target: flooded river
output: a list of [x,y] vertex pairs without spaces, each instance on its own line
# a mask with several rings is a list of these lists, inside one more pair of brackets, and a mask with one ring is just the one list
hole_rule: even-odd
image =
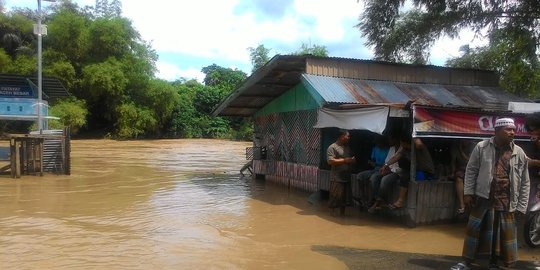
[[[346,217],[332,216],[324,205],[311,205],[306,200],[308,193],[289,191],[286,188],[239,177],[238,170],[245,162],[244,152],[249,143],[214,140],[176,140],[138,141],[74,140],[72,144],[72,175],[24,176],[16,181],[6,176],[0,177],[0,269],[348,269],[347,264],[338,256],[332,255],[341,250],[360,250],[367,249],[460,256],[463,237],[463,224],[425,226],[409,229],[397,223],[349,209]],[[530,250],[520,251],[520,259],[531,259],[534,255]]]

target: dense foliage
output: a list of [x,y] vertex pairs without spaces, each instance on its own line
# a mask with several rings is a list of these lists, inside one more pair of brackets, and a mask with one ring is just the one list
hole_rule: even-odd
[[472,0],[367,0],[365,12],[361,15],[358,26],[367,40],[366,44],[374,49],[375,58],[379,60],[425,64],[429,58],[429,51],[435,41],[444,36],[456,38],[463,29],[474,31],[478,36],[489,39],[489,45],[479,48],[468,49],[465,45],[462,57],[447,62],[449,66],[493,69],[501,74],[501,84],[507,91],[526,96],[537,96],[540,91],[540,72],[538,64],[538,49],[540,37],[540,2],[536,0],[494,0],[490,1]]
[[[68,124],[75,131],[96,136],[107,135],[120,138],[167,137],[198,137],[251,139],[252,127],[250,120],[240,119],[227,119],[209,116],[212,109],[248,76],[240,70],[211,65],[201,71],[206,74],[203,84],[193,81],[179,80],[175,82],[168,82],[155,78],[157,54],[133,27],[131,21],[121,16],[120,0],[99,0],[94,7],[80,7],[69,0],[63,0],[45,10],[43,21],[48,27],[48,35],[43,38],[43,75],[58,77],[73,97],[52,105],[49,113],[61,119],[49,122],[52,129]],[[16,9],[6,13],[0,0],[0,72],[32,76],[37,73],[36,56],[36,38],[32,32],[36,16],[35,11],[28,9]],[[3,130],[19,125],[2,123]],[[26,129],[30,125],[21,125]]]

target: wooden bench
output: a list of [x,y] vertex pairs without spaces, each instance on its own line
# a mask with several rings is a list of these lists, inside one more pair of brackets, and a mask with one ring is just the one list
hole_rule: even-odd
[[[435,180],[425,181],[416,181],[412,180],[409,185],[406,205],[401,209],[396,210],[382,209],[381,214],[401,219],[407,226],[413,227],[419,224],[429,224],[447,221],[455,219],[457,210],[455,186],[454,182],[450,181],[439,181]],[[360,181],[357,177],[357,175],[353,175],[351,181],[353,196],[360,198],[360,207],[367,207],[373,199],[371,181]],[[389,203],[396,201],[399,196],[399,185],[397,183],[387,196]]]

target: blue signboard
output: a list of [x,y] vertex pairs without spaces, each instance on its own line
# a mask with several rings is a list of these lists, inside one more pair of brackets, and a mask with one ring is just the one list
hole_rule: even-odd
[[4,86],[0,86],[0,97],[4,97],[23,98],[32,98],[33,96],[33,92],[30,86],[8,86],[2,85]]

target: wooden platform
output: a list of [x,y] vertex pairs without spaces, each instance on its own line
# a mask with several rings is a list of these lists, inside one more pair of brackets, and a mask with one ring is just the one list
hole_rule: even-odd
[[40,134],[3,134],[0,139],[9,141],[9,165],[4,166],[0,170],[5,171],[9,170],[12,178],[19,178],[23,175],[38,175],[42,176],[44,171],[43,157],[44,145],[44,141],[47,139],[56,139],[63,140],[64,136],[60,135]]

